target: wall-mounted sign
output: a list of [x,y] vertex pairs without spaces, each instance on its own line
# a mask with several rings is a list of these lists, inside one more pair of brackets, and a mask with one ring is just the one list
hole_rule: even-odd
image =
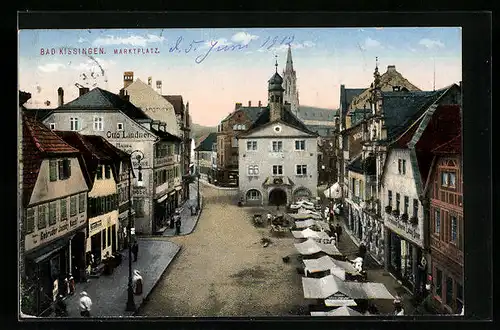
[[40,241],[43,241],[57,234],[58,230],[57,231],[57,227],[55,227],[49,230],[44,231],[40,233]]
[[421,245],[421,236],[417,228],[410,223],[406,222],[398,221],[392,216],[386,216],[386,225],[395,232],[401,236],[417,242]]
[[97,221],[91,224],[90,226],[90,230],[92,231],[96,229],[101,227],[102,225],[102,220],[98,220],[100,221]]
[[360,132],[353,134],[353,136],[354,140],[358,140],[358,139],[362,138],[363,133],[361,132]]
[[61,225],[58,230],[58,232],[60,232],[64,231],[68,229],[68,223],[64,223],[66,224]]
[[136,131],[137,132],[124,132],[126,131],[117,132],[107,131],[106,136],[107,138],[114,139],[146,139],[153,138],[153,135],[149,133]]

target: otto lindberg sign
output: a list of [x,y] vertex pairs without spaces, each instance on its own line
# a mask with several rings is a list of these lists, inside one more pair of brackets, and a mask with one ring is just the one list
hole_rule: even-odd
[[149,133],[145,132],[141,132],[137,131],[133,132],[129,132],[121,131],[117,132],[107,131],[106,133],[106,137],[112,139],[144,139],[153,138],[153,135]]

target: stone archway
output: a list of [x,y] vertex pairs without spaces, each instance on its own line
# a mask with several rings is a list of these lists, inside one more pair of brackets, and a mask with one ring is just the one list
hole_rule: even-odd
[[312,194],[310,190],[304,187],[299,187],[301,188],[296,189],[293,194],[294,202],[298,202],[300,200],[309,200],[312,196]]
[[279,206],[288,204],[287,203],[287,195],[285,191],[281,188],[274,188],[269,194],[269,204],[272,205]]

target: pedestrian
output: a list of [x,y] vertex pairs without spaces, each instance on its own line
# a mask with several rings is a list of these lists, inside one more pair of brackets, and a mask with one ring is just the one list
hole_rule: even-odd
[[340,241],[342,234],[342,226],[338,225],[340,224],[338,222],[335,227],[335,233],[336,231],[338,241],[340,242]]
[[359,257],[363,258],[364,260],[367,250],[366,246],[364,242],[365,241],[362,241],[359,246],[358,253]]
[[133,281],[133,286],[134,292],[137,296],[138,295],[142,294],[143,290],[143,279],[139,271],[138,270],[134,270],[134,273],[132,281]]
[[178,215],[177,214],[175,223],[176,227],[176,235],[179,235],[181,232],[181,217]]
[[334,221],[334,215],[333,210],[329,212],[329,220],[332,224]]
[[58,295],[55,306],[55,315],[59,317],[69,316],[68,315],[67,308],[62,295]]
[[132,245],[132,249],[133,259],[134,257],[133,261],[135,262],[137,261],[138,253],[138,245],[137,241],[134,241]]
[[400,296],[398,295],[396,295],[394,301],[393,300],[393,305],[395,310],[395,314],[397,314],[402,307],[402,301]]
[[90,313],[92,305],[92,302],[86,291],[82,291],[80,294],[81,297],[79,302],[80,308],[80,315],[83,317],[90,317]]

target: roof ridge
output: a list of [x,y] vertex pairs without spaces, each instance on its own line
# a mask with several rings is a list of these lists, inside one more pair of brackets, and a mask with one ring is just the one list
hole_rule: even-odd
[[431,151],[434,152],[434,151],[446,146],[446,145],[450,144],[456,140],[457,139],[461,137],[462,134],[463,133],[459,132],[452,138],[446,142],[432,149]]
[[45,152],[45,151],[38,140],[34,133],[34,130],[32,126],[31,128],[30,121],[34,121],[35,120],[31,118],[27,118],[30,116],[23,115],[25,120],[24,121],[30,135],[37,149],[41,152]]

